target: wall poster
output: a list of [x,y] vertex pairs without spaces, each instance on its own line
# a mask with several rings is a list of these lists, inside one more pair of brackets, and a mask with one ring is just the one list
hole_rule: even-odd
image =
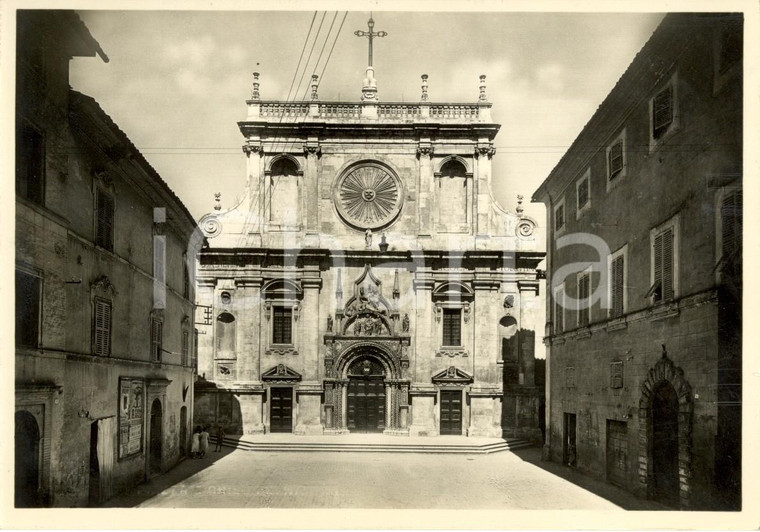
[[119,382],[119,441],[118,446],[120,459],[143,452],[144,413],[144,392],[145,388],[143,379],[120,377]]

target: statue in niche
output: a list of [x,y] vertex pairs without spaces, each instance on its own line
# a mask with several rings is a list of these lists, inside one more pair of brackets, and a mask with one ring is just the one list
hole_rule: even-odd
[[403,318],[402,321],[402,331],[406,333],[409,332],[410,322],[408,314],[405,313]]
[[278,364],[277,367],[276,373],[279,377],[280,376],[286,375],[286,370],[284,365],[282,364]]
[[372,245],[372,233],[371,229],[367,229],[365,232],[365,245],[367,249],[370,249]]
[[327,331],[329,332],[333,332],[333,319],[331,313],[327,318]]

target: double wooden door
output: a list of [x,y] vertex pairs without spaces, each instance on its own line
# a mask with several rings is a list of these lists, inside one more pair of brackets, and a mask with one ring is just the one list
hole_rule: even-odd
[[607,465],[607,477],[610,482],[619,486],[624,487],[626,483],[628,452],[627,427],[626,422],[611,420],[607,420],[607,427],[606,461]]
[[369,377],[351,377],[349,382],[347,404],[348,429],[352,432],[382,432],[385,427],[385,383],[382,377],[373,376]]
[[440,435],[462,435],[462,392],[458,390],[441,390],[440,395]]
[[274,387],[270,389],[270,432],[275,433],[288,433],[292,432],[292,411],[293,407],[292,392],[292,388],[278,388]]

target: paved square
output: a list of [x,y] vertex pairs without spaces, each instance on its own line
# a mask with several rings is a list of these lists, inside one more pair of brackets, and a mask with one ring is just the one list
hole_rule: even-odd
[[108,507],[214,508],[354,508],[377,509],[565,509],[592,510],[637,509],[663,509],[656,503],[638,500],[630,494],[603,482],[591,479],[561,466],[540,462],[540,449],[531,448],[513,452],[504,452],[487,455],[456,455],[338,452],[255,452],[225,449],[222,453],[210,453],[205,459],[185,461],[166,474],[108,502]]

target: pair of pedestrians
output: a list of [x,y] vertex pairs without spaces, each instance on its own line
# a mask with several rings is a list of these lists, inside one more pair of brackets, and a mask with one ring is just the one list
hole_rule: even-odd
[[[204,426],[196,426],[193,435],[191,453],[192,458],[204,458],[208,449],[209,437],[208,427]],[[221,452],[222,443],[224,439],[225,435],[224,431],[221,425],[218,424],[216,434],[216,445],[215,452]]]

